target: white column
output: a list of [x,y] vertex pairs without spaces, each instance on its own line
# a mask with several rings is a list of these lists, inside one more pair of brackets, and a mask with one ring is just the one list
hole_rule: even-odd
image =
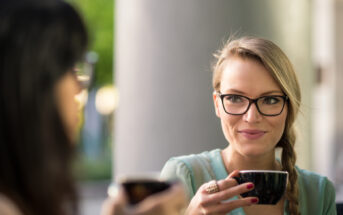
[[318,79],[314,91],[313,97],[314,101],[313,106],[313,152],[313,170],[321,174],[326,175],[332,180],[333,178],[334,146],[336,129],[335,128],[336,109],[335,102],[336,94],[335,90],[336,86],[335,55],[335,39],[334,35],[335,31],[334,18],[335,20],[334,4],[334,0],[315,0],[313,10],[314,10],[313,33],[313,57],[314,65],[317,70]]

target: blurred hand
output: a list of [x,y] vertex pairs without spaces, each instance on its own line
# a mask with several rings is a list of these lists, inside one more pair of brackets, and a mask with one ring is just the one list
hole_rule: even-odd
[[241,198],[236,200],[232,200],[226,201],[229,199],[240,194],[248,191],[253,189],[254,185],[251,183],[245,183],[240,185],[231,177],[238,176],[238,170],[234,171],[225,179],[217,181],[219,192],[211,193],[207,193],[206,189],[209,185],[209,183],[205,183],[200,187],[195,195],[192,199],[186,211],[186,215],[197,215],[202,214],[206,215],[215,214],[222,214],[224,215],[235,209],[240,207],[249,206],[258,202],[258,199],[254,197]]
[[177,215],[184,214],[184,210],[187,204],[187,200],[185,192],[181,184],[174,184],[172,187],[165,191],[158,193],[147,198],[140,203],[136,206],[128,206],[124,191],[120,188],[118,195],[115,197],[109,197],[103,205],[102,210],[102,215]]

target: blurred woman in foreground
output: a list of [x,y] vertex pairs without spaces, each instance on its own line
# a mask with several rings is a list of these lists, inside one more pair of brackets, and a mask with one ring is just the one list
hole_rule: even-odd
[[[82,61],[87,48],[88,41],[86,28],[80,16],[68,3],[56,0],[34,1],[6,1],[1,3],[0,14],[0,166],[0,215],[59,215],[78,214],[77,204],[78,200],[74,181],[71,170],[71,163],[74,153],[78,123],[78,105],[75,100],[75,96],[80,92],[82,86],[78,81],[74,68],[77,63]],[[163,212],[164,206],[171,196],[182,196],[182,189],[172,189],[160,195],[159,201],[148,201],[129,212],[133,214],[152,214],[156,211]],[[103,215],[116,214],[125,214],[126,203],[124,193],[116,199],[110,199],[104,208]]]

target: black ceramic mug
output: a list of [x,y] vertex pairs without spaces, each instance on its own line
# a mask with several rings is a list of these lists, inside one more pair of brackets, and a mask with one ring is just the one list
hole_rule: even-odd
[[170,188],[171,184],[170,182],[152,179],[143,179],[139,180],[135,179],[137,180],[130,180],[123,182],[122,183],[122,187],[123,186],[128,198],[129,204],[133,205],[138,203],[145,199],[146,198],[151,195],[165,190],[169,188]]
[[239,176],[233,178],[240,184],[248,182],[251,182],[255,185],[254,189],[245,193],[241,194],[242,197],[258,197],[259,199],[258,204],[275,204],[281,199],[285,192],[287,184],[288,178],[288,171],[258,170],[243,170],[239,172]]

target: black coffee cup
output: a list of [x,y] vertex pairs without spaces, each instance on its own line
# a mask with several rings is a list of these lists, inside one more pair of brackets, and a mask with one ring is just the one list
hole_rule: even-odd
[[239,172],[239,177],[234,177],[239,184],[250,182],[254,183],[254,189],[245,193],[240,194],[243,197],[258,197],[259,199],[258,204],[275,204],[281,199],[285,192],[287,184],[288,178],[288,172],[286,171],[259,170],[243,170]]
[[128,199],[129,204],[134,205],[141,202],[142,201],[149,196],[163,191],[166,190],[172,186],[173,182],[167,181],[151,178],[144,178],[140,179],[136,178],[137,179],[128,179],[121,182],[121,185],[124,189]]

